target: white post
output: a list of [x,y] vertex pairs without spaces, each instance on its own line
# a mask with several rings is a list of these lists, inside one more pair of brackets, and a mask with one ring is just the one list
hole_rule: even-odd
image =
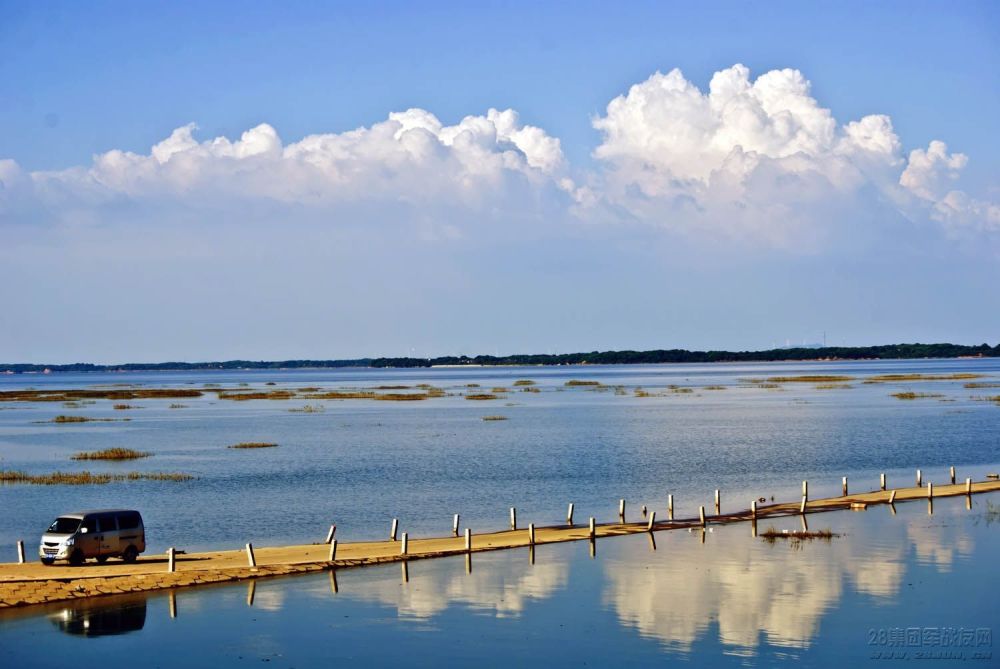
[[332,540],[333,541],[336,530],[336,525],[334,524],[330,526],[326,539],[325,543],[329,544]]
[[896,494],[896,490],[892,490],[890,494],[889,500],[888,502],[891,506],[894,502]]
[[717,516],[721,510],[721,503],[720,490],[716,488],[715,493],[715,508]]
[[619,505],[619,515],[620,519],[624,524],[625,514],[625,499],[621,499]]
[[702,527],[706,526],[705,508],[703,505],[699,507],[699,513],[700,523]]
[[674,520],[674,495],[669,493],[668,498],[668,520]]
[[535,528],[534,523],[529,523],[528,527],[528,531],[529,545],[535,545]]
[[800,507],[800,514],[804,514],[806,510],[807,502],[807,497],[803,496],[801,500]]
[[453,519],[453,534],[458,537],[459,532],[460,518],[460,514],[455,513]]
[[802,496],[808,497],[808,482],[807,480],[803,480],[802,485]]
[[883,491],[887,490],[886,489],[886,476],[884,473],[880,474],[880,489]]
[[403,531],[402,535],[401,550],[401,555],[406,555],[408,550],[408,533]]
[[391,523],[390,538],[391,541],[397,541],[398,520],[397,518],[393,518]]
[[757,500],[752,500],[750,506],[751,516],[752,520],[757,518]]
[[654,527],[655,521],[655,517],[656,513],[655,510],[650,512],[648,519],[647,530],[648,531],[652,532]]
[[971,495],[972,491],[972,480],[969,476],[966,479],[966,493],[970,495]]
[[17,542],[18,564],[25,564],[25,558],[24,545],[23,540],[18,540]]
[[916,469],[916,485],[917,487],[921,487],[922,483],[922,473],[920,469]]
[[517,525],[516,518],[516,508],[511,506],[510,511],[510,525],[512,530],[516,530]]
[[953,486],[956,482],[956,471],[954,466],[950,466],[950,481]]
[[596,533],[595,518],[590,516],[589,521],[589,535],[590,539],[594,539],[596,537]]
[[933,499],[933,484],[932,482],[928,482],[927,487],[927,493],[928,499]]
[[256,562],[253,548],[251,543],[247,543],[245,548],[248,560],[249,567],[256,567]]
[[848,493],[848,477],[844,476],[842,479],[842,493],[845,497]]
[[471,532],[470,528],[466,527],[465,530],[465,550],[471,552],[472,547]]
[[337,540],[333,540],[330,544],[329,557],[328,561],[332,562],[336,560],[337,544]]
[[568,507],[566,520],[567,524],[572,525],[573,523],[574,507],[574,503],[569,503]]
[[168,566],[167,573],[172,573],[176,571],[175,560],[175,547],[171,547],[167,549]]

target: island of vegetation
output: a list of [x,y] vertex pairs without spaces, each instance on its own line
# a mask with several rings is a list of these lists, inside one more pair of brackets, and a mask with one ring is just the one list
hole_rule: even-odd
[[[66,364],[0,363],[0,373],[92,372],[263,369],[338,368],[348,367],[403,368],[445,366],[530,366],[553,365],[745,362],[829,360],[900,359],[979,357],[1000,357],[1000,345],[965,345],[945,343],[927,344],[914,343],[853,347],[815,347],[783,348],[755,351],[694,351],[678,349],[599,351],[559,354],[516,354],[504,356],[482,355],[472,356],[444,356],[432,358],[415,357],[264,361],[236,360],[213,362],[175,362],[108,364],[76,363]],[[130,399],[144,396],[136,393],[117,399]]]

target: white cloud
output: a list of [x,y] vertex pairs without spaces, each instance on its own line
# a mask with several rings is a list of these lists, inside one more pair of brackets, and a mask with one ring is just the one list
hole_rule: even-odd
[[709,238],[731,237],[789,249],[822,249],[828,240],[875,233],[889,221],[934,222],[949,232],[984,233],[1000,231],[1000,207],[958,191],[959,176],[968,159],[937,140],[906,155],[889,117],[877,114],[841,123],[813,97],[810,82],[796,69],[773,70],[752,79],[748,68],[738,64],[714,74],[705,93],[677,70],[653,75],[610,102],[605,114],[592,122],[603,138],[594,151],[598,168],[588,171],[568,166],[558,139],[539,127],[523,124],[514,110],[491,110],[447,126],[426,109],[391,112],[386,120],[345,132],[310,135],[285,145],[274,127],[264,123],[243,132],[238,140],[221,137],[199,140],[194,123],[179,127],[145,154],[114,150],[95,156],[92,164],[58,171],[23,172],[12,160],[0,161],[0,219],[76,223],[110,220],[127,208],[130,221],[168,212],[226,214],[234,218],[264,209],[278,219],[294,219],[305,211],[332,214],[327,219],[377,223],[391,217],[419,224],[434,238],[460,236],[479,222],[548,221],[558,218],[599,222],[628,220]]
[[797,69],[774,70],[751,80],[748,68],[739,64],[715,74],[704,93],[676,68],[667,74],[657,73],[610,102],[605,115],[592,121],[604,138],[593,154],[605,166],[603,194],[607,201],[640,219],[674,229],[708,229],[791,247],[824,234],[834,236],[846,218],[929,217],[970,224],[965,218],[978,218],[989,205],[963,206],[959,217],[943,199],[942,185],[954,182],[967,159],[961,154],[948,155],[944,144],[935,141],[927,151],[913,150],[907,162],[889,116],[871,115],[842,125],[812,96],[810,84]]

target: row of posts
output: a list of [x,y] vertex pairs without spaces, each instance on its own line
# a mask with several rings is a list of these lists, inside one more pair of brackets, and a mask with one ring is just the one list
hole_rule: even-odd
[[[327,534],[325,543],[329,545],[329,562],[335,562],[338,542],[335,538],[336,525],[331,525]],[[799,513],[805,514],[809,496],[808,481],[803,480],[802,491]],[[172,573],[176,571],[176,548],[170,547],[167,551],[168,572]],[[257,567],[254,550],[251,543],[246,543],[245,548],[249,567]],[[642,509],[647,518],[647,530],[652,532],[655,525],[656,512],[652,511],[647,514],[645,505]],[[667,501],[668,520],[674,521],[674,494],[668,494]],[[528,523],[528,544],[533,547],[536,542],[535,523]],[[25,564],[24,541],[18,540],[17,544],[18,564]],[[717,488],[714,492],[714,503],[716,515],[721,514],[721,491]],[[390,541],[397,542],[398,519],[393,517],[390,530]],[[626,499],[619,500],[618,516],[621,523],[625,524]],[[517,511],[515,507],[510,507],[510,530],[517,530]],[[401,555],[408,555],[408,534],[404,531],[401,536]],[[596,536],[596,522],[594,517],[589,517],[589,538],[593,540]],[[465,528],[465,550],[471,552],[472,548],[471,533],[470,528]],[[459,536],[460,514],[454,514],[452,531],[454,536]],[[569,526],[573,524],[574,504],[570,503],[567,510],[566,521]],[[699,506],[699,524],[704,527],[707,523],[705,507]],[[757,519],[757,499],[750,502],[750,513],[752,521]],[[842,477],[842,496],[848,496],[848,476]],[[965,478],[966,494],[972,495],[972,478]],[[887,487],[885,473],[880,473],[880,490],[885,491]],[[934,491],[932,482],[927,482],[927,498],[933,499]],[[953,465],[949,471],[951,485],[956,483],[956,471]],[[916,472],[917,487],[922,487],[922,472],[919,468]],[[896,490],[891,490],[888,502],[892,505],[895,500]]]

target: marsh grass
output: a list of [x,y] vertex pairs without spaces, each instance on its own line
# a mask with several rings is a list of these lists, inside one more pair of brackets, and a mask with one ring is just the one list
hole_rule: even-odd
[[971,382],[964,384],[964,388],[973,389],[981,389],[996,388],[1000,388],[1000,382]]
[[854,377],[841,375],[802,375],[800,376],[777,376],[769,377],[765,380],[770,383],[840,383],[854,380]]
[[726,386],[720,385],[710,385],[704,387],[704,390],[708,390],[717,391],[726,390]]
[[540,393],[541,391],[538,387],[534,387],[530,386],[528,387],[523,387],[521,388],[521,392],[532,393]]
[[307,404],[302,407],[298,408],[291,408],[287,411],[295,413],[321,413],[326,409],[321,405],[313,405]]
[[94,418],[83,416],[61,415],[57,415],[48,422],[55,423],[74,423],[97,422],[111,422],[115,419],[105,418]]
[[769,543],[774,543],[778,540],[789,540],[794,543],[806,540],[812,540],[819,539],[828,541],[841,535],[832,532],[830,529],[811,531],[796,530],[792,531],[787,530],[780,531],[773,527],[768,527],[765,531],[759,534],[760,538]]
[[671,393],[680,394],[688,394],[694,392],[692,388],[684,387],[673,387],[669,389]]
[[0,401],[62,402],[105,399],[117,400],[201,397],[203,393],[199,390],[189,389],[159,388],[139,388],[119,389],[108,389],[22,390],[0,392]]
[[187,408],[187,405],[176,403],[171,403],[168,408],[171,409],[178,409]]
[[903,374],[888,374],[871,376],[864,380],[864,384],[906,381],[937,381],[964,380],[982,378],[983,374],[971,373],[958,373],[938,375],[931,374],[911,373]]
[[500,396],[490,393],[474,393],[465,395],[465,400],[475,400],[479,401],[500,399]]
[[266,442],[242,442],[229,446],[226,448],[235,449],[256,449],[277,447],[278,443]]
[[508,420],[508,417],[503,415],[490,415],[484,416],[482,418],[483,421],[504,421]]
[[564,383],[564,386],[569,387],[588,386],[597,387],[602,385],[599,381],[589,380],[584,380],[572,379]]
[[815,390],[825,390],[846,389],[850,389],[854,387],[850,384],[844,383],[822,383],[815,386]]
[[119,404],[114,404],[113,407],[114,410],[130,410],[143,408],[129,404],[121,403]]
[[28,474],[22,471],[0,470],[0,483],[9,484],[54,485],[101,485],[113,482],[146,480],[153,481],[170,481],[177,482],[195,479],[191,474],[154,472],[155,473],[131,472],[124,474],[92,473],[88,471],[76,472],[63,472],[57,471],[49,474],[37,475]]
[[535,381],[528,379],[518,379],[512,384],[517,387],[524,386],[531,386],[536,385]]
[[504,393],[508,392],[508,389],[504,387],[493,387],[491,390],[492,393]]
[[904,392],[891,393],[891,396],[901,400],[912,400],[926,398],[940,398],[945,396],[938,393],[930,393],[906,391]]
[[255,400],[287,400],[295,397],[295,393],[287,390],[274,390],[272,391],[259,391],[245,392],[239,391],[235,392],[225,391],[218,391],[217,398],[222,399],[238,401]]
[[152,453],[133,450],[131,449],[115,447],[98,451],[86,452],[81,452],[73,455],[71,459],[76,460],[108,460],[113,461],[132,460],[144,458],[152,456]]

